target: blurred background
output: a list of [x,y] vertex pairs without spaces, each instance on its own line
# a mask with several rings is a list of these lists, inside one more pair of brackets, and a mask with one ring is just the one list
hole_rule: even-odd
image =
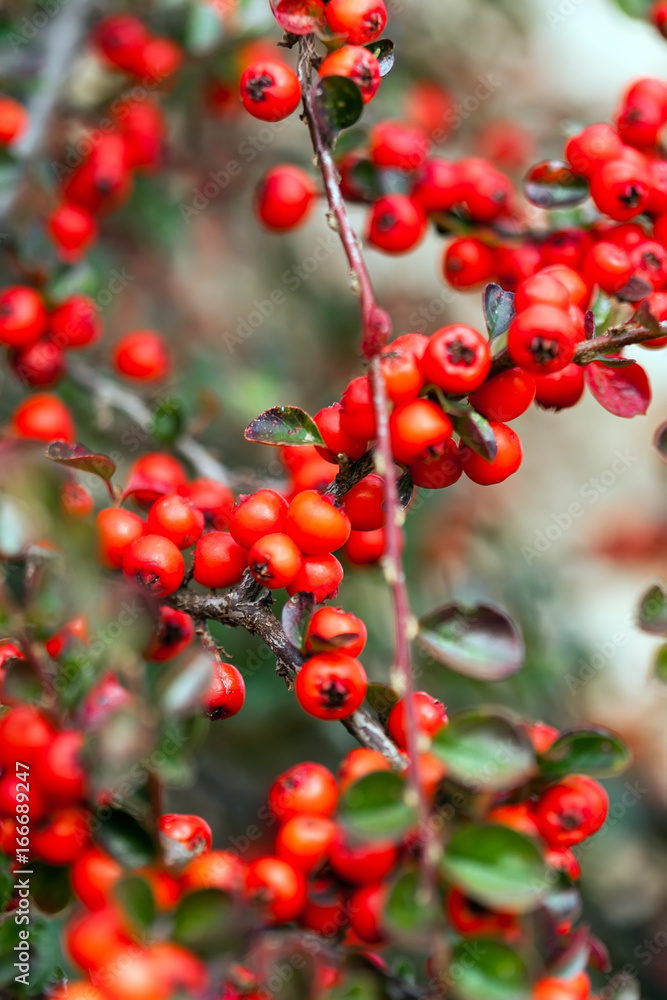
[[[407,564],[414,610],[421,614],[451,600],[487,599],[509,610],[523,627],[528,649],[526,666],[514,679],[493,685],[471,682],[416,654],[419,683],[454,709],[482,702],[499,703],[562,728],[585,721],[608,725],[623,734],[636,755],[633,771],[608,783],[613,805],[607,826],[581,858],[587,918],[611,950],[614,969],[634,968],[647,1000],[667,993],[667,689],[653,674],[659,642],[638,630],[635,615],[641,594],[667,574],[667,470],[652,447],[653,431],[666,418],[667,354],[631,348],[649,372],[654,400],[646,416],[624,421],[605,412],[591,397],[560,415],[533,409],[516,423],[526,454],[519,473],[490,490],[464,479],[446,491],[420,494],[418,516],[408,516]],[[204,100],[202,79],[213,63],[222,70],[233,63],[238,45],[258,36],[280,39],[266,0],[221,0],[216,7],[168,0],[131,7],[168,31],[175,24],[195,58],[164,98],[170,130],[164,171],[140,177],[129,204],[103,221],[103,238],[71,280],[103,304],[105,335],[89,357],[103,371],[115,340],[130,329],[152,327],[168,337],[177,356],[176,376],[162,394],[176,399],[201,440],[251,487],[282,472],[274,450],[244,442],[243,429],[258,412],[278,403],[293,403],[313,413],[334,400],[360,368],[357,301],[348,289],[344,255],[325,223],[323,201],[304,228],[284,236],[264,232],[250,210],[255,186],[268,166],[284,161],[310,166],[310,144],[297,115],[275,127],[251,119],[232,98],[214,109]],[[482,152],[518,178],[532,161],[560,153],[567,128],[609,118],[624,86],[640,75],[666,76],[667,44],[653,27],[605,0],[391,0],[388,35],[396,42],[397,62],[362,122],[406,115],[413,82],[434,79],[451,93],[454,111],[448,135],[435,151],[449,158]],[[275,677],[270,656],[243,634],[220,629],[215,634],[245,677],[248,694],[243,713],[202,733],[197,760],[172,769],[168,805],[176,810],[201,812],[213,824],[216,846],[224,846],[255,824],[269,784],[277,772],[310,755],[333,768],[352,743],[343,729],[307,717]],[[415,253],[398,259],[367,252],[378,299],[391,313],[396,332],[430,332],[451,321],[482,323],[479,294],[457,294],[442,281],[443,238],[432,232]],[[391,614],[380,570],[348,567],[337,603],[364,618],[371,636],[363,660],[372,679],[386,682],[391,664]],[[110,91],[108,75],[85,49],[71,69],[61,132],[53,137],[54,163],[78,142],[72,119],[93,126]],[[129,461],[152,445],[129,431],[121,416],[90,412],[90,400],[73,384],[63,383],[86,443],[108,452],[117,449]],[[34,85],[31,43],[12,45],[8,35],[27,20],[26,39],[39,5],[4,1],[2,75],[29,94]],[[0,418],[5,419],[24,391],[5,374],[0,395]],[[26,216],[25,233],[38,259],[42,250]],[[354,207],[353,220],[363,230],[365,209]]]

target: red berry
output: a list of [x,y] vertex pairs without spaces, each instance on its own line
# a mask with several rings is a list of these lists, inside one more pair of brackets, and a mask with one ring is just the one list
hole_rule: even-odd
[[409,464],[430,447],[435,447],[451,437],[453,428],[451,420],[435,402],[425,399],[418,399],[395,408],[390,417],[390,429],[392,452],[398,463]]
[[464,289],[472,288],[485,283],[493,279],[496,269],[496,262],[493,251],[479,239],[472,237],[467,237],[453,240],[446,249],[443,263],[444,277],[453,288]]
[[329,817],[336,811],[339,795],[338,786],[334,775],[323,765],[312,762],[304,762],[293,766],[277,777],[269,790],[268,805],[274,816],[283,823],[295,816],[304,815],[322,817]]
[[617,131],[608,124],[601,123],[586,127],[578,134],[569,139],[565,148],[565,152],[567,159],[575,173],[591,178],[602,164],[618,159],[622,152],[623,144]]
[[21,137],[28,124],[28,115],[24,106],[9,96],[0,96],[0,145],[8,145]]
[[153,662],[166,662],[178,656],[187,649],[194,637],[195,632],[193,620],[188,614],[165,605],[161,605],[159,611],[159,620],[155,631],[143,654],[145,658]]
[[568,266],[556,264],[546,266],[542,268],[542,273],[550,275],[557,278],[568,290],[572,304],[573,304],[585,310],[590,297],[590,287],[579,272]]
[[36,828],[31,834],[31,849],[40,860],[48,864],[58,866],[71,864],[79,855],[89,842],[89,825],[87,812],[80,808],[63,808],[52,812],[47,822]]
[[352,657],[358,657],[365,647],[367,636],[366,626],[360,618],[339,608],[331,607],[323,607],[314,613],[309,623],[305,643],[305,648],[307,652],[329,651],[333,649],[340,649]]
[[535,983],[531,996],[531,1000],[589,1000],[591,986],[589,977],[584,971],[575,976],[567,979],[563,978],[549,977],[542,979]]
[[518,920],[515,914],[494,911],[471,899],[464,895],[462,891],[453,887],[448,893],[445,904],[445,912],[451,926],[457,933],[463,936],[502,938],[508,932],[518,930]]
[[347,718],[359,708],[365,697],[368,682],[364,669],[360,662],[347,654],[339,652],[318,653],[308,659],[298,673],[295,686],[295,693],[302,708],[310,714],[318,718],[330,720]]
[[101,324],[96,303],[85,295],[74,294],[54,310],[50,317],[50,337],[60,348],[67,349],[86,347],[99,338],[101,331]]
[[125,554],[131,544],[146,533],[147,529],[146,523],[137,514],[118,507],[110,507],[99,512],[96,519],[96,524],[98,536],[98,558],[102,565],[111,568],[120,568]]
[[11,349],[9,357],[9,365],[17,377],[26,384],[34,386],[50,386],[59,381],[65,371],[65,358],[62,350],[51,340],[44,338],[27,347],[19,349]]
[[593,779],[583,775],[572,775],[552,785],[543,792],[534,810],[534,817],[540,833],[550,847],[557,848],[566,848],[574,846],[595,833],[604,823],[607,816],[609,804],[607,794],[601,785]]
[[413,200],[419,204],[426,213],[446,212],[452,209],[454,205],[461,201],[461,176],[456,163],[442,159],[431,159],[425,161],[417,172],[415,182],[411,194]]
[[653,23],[658,29],[664,37],[667,37],[667,0],[655,0],[649,11],[649,15]]
[[664,110],[657,101],[647,96],[643,97],[639,96],[623,102],[620,107],[616,116],[616,125],[620,136],[624,143],[640,149],[647,149],[656,145],[661,129],[665,122]]
[[87,158],[69,174],[63,185],[63,195],[69,201],[82,206],[94,214],[102,214],[117,210],[127,199],[132,191],[133,181],[128,162],[126,141],[122,135],[114,132],[105,132],[101,136]]
[[648,204],[650,191],[648,171],[642,166],[621,159],[604,163],[592,177],[590,189],[592,198],[599,210],[617,221],[627,221],[642,213]]
[[284,533],[288,504],[281,495],[271,489],[260,489],[255,493],[241,498],[231,513],[229,527],[230,532],[235,541],[244,548],[250,549],[254,543],[267,534]]
[[341,509],[334,506],[333,499],[322,495],[313,490],[307,490],[296,495],[290,504],[286,517],[285,530],[305,555],[321,556],[327,554],[341,547],[349,537],[350,523],[346,513]]
[[288,117],[298,106],[301,94],[298,78],[292,69],[281,61],[264,59],[253,63],[244,70],[240,83],[241,98],[245,108],[255,117],[262,120],[276,122]]
[[341,794],[345,792],[349,787],[368,774],[383,771],[391,770],[391,766],[386,758],[378,751],[363,747],[359,747],[349,751],[341,763],[338,773]]
[[119,862],[97,846],[90,846],[75,859],[70,870],[71,883],[75,894],[86,907],[91,910],[99,910],[106,906],[114,886],[123,876],[123,868]]
[[131,466],[128,473],[128,485],[125,492],[132,492],[136,502],[142,506],[150,507],[162,495],[176,493],[187,495],[188,490],[186,473],[180,462],[172,456],[165,452],[151,452],[140,457]]
[[490,348],[487,340],[479,331],[463,324],[454,324],[440,329],[431,337],[421,362],[421,367],[426,381],[434,383],[448,393],[457,394],[466,394],[478,388],[485,380],[490,368],[491,362]]
[[187,861],[210,850],[212,842],[212,834],[209,824],[197,814],[163,814],[159,819],[158,826],[158,833],[166,864],[170,866]]
[[517,315],[511,323],[508,334],[508,351],[514,363],[533,375],[550,374],[563,368],[571,362],[574,356],[576,341],[576,331],[568,315],[564,312],[551,306],[532,305]]
[[145,97],[141,100],[123,99],[113,117],[125,139],[128,165],[138,168],[145,168],[157,165],[162,158],[162,148],[166,131],[166,124],[164,114],[157,103]]
[[83,733],[70,730],[63,730],[56,735],[40,758],[35,768],[34,778],[43,790],[49,801],[58,806],[67,806],[74,805],[83,798],[85,785],[85,773],[81,759],[81,752],[83,745]]
[[379,87],[381,79],[380,67],[377,58],[367,49],[362,46],[354,45],[346,45],[327,56],[321,64],[318,72],[321,77],[332,76],[341,76],[349,78],[359,87],[364,103],[368,103],[375,95]]
[[363,942],[376,945],[384,941],[385,935],[382,925],[382,921],[385,906],[389,892],[389,886],[383,883],[376,883],[361,887],[354,892],[350,899],[350,924],[355,933]]
[[340,420],[341,430],[348,435],[367,442],[374,439],[376,435],[376,422],[372,392],[368,376],[360,376],[351,381],[341,398],[342,410]]
[[476,410],[488,419],[500,422],[506,422],[517,418],[527,410],[535,398],[535,378],[521,368],[511,368],[494,376],[486,382],[474,393],[469,397],[469,401]]
[[[434,735],[448,720],[445,706],[426,692],[420,691],[412,694],[412,701],[414,721],[417,734],[424,734],[430,737]],[[398,746],[405,750],[407,746],[407,708],[406,699],[402,698],[392,709],[388,717],[387,726],[389,733]]]
[[353,530],[370,531],[383,527],[385,522],[384,499],[384,482],[380,476],[373,473],[360,480],[345,496],[344,508]]
[[264,176],[256,194],[256,212],[261,222],[270,229],[281,231],[293,229],[307,219],[317,195],[317,189],[310,175],[299,167],[288,165],[280,165],[269,170]]
[[552,306],[565,311],[569,309],[571,302],[568,290],[556,277],[542,272],[525,279],[517,288],[514,304],[517,314],[530,306],[539,304]]
[[451,95],[441,84],[427,80],[418,80],[410,85],[405,96],[405,109],[406,117],[432,136],[434,142],[441,143],[451,131],[456,121],[456,103]]
[[377,166],[385,168],[394,168],[407,172],[413,172],[421,167],[429,153],[430,143],[428,136],[420,129],[412,125],[390,121],[381,121],[371,128],[369,142],[371,159]]
[[216,480],[202,477],[192,481],[189,485],[188,492],[189,497],[194,506],[203,513],[207,524],[219,530],[223,529],[228,527],[231,511],[234,504],[234,495],[229,488]]
[[248,552],[236,543],[229,533],[218,531],[214,531],[206,533],[198,540],[195,551],[193,576],[196,582],[207,588],[214,589],[229,587],[239,582],[248,564]]
[[359,531],[352,531],[344,549],[344,554],[349,561],[356,565],[366,565],[378,562],[385,553],[386,545],[385,529],[381,528],[374,531],[365,532]]
[[458,165],[461,179],[461,197],[472,218],[477,222],[491,222],[507,209],[514,191],[511,181],[497,170],[484,158],[470,157],[460,161]]
[[331,554],[319,556],[303,556],[301,567],[291,584],[287,586],[287,591],[290,596],[301,592],[312,593],[316,603],[321,603],[336,596],[340,584],[343,578],[343,570],[339,561]]
[[356,885],[365,885],[379,882],[394,870],[398,854],[396,847],[393,843],[375,840],[357,844],[347,839],[342,830],[338,830],[329,850],[329,861],[335,873],[346,882]]
[[31,288],[21,285],[7,287],[0,291],[0,342],[10,347],[23,348],[37,341],[46,331],[48,319],[46,310],[38,293]]
[[305,874],[309,874],[322,863],[335,832],[335,823],[330,819],[317,816],[297,815],[288,820],[277,833],[275,847],[277,855],[290,863]]
[[74,262],[82,256],[97,236],[97,225],[92,215],[83,207],[65,202],[53,211],[47,221],[47,227],[50,235],[57,247],[61,258],[69,263]]
[[213,678],[209,687],[203,697],[203,704],[207,715],[213,720],[225,719],[235,715],[242,709],[245,699],[245,683],[240,672],[234,665],[216,660],[213,666]]
[[277,857],[265,857],[257,859],[249,864],[246,875],[245,886],[248,897],[257,900],[269,918],[276,923],[285,923],[295,919],[304,907],[306,900],[306,883],[303,875],[289,862]]
[[341,425],[342,411],[342,405],[338,402],[319,411],[314,418],[326,448],[318,447],[318,451],[328,460],[337,462],[337,456],[342,453],[353,461],[359,458],[365,453],[367,442],[351,436],[343,430]]
[[258,582],[268,589],[279,589],[287,586],[294,580],[301,567],[302,559],[301,550],[288,534],[274,533],[262,537],[251,548],[248,554],[248,565],[252,574]]
[[11,419],[12,430],[18,437],[45,441],[62,440],[72,444],[76,438],[76,433],[72,417],[69,410],[59,397],[46,393],[37,393],[20,403],[13,412]]
[[154,381],[164,378],[169,374],[171,367],[171,361],[163,338],[160,334],[150,330],[141,330],[126,335],[119,340],[114,349],[113,356],[113,365],[120,374],[139,381]]
[[650,285],[655,290],[663,289],[667,284],[667,251],[659,242],[652,240],[645,240],[630,251],[630,259],[636,277]]
[[520,439],[511,428],[502,423],[490,422],[497,444],[497,454],[495,459],[489,462],[463,443],[460,450],[462,468],[466,475],[474,482],[481,485],[492,485],[503,481],[518,470],[522,460],[522,448]]
[[245,879],[246,865],[238,855],[229,850],[214,850],[191,860],[181,874],[181,885],[185,892],[208,888],[217,888],[229,893],[238,894],[242,889]]
[[147,518],[147,533],[161,535],[173,542],[180,549],[185,549],[195,544],[204,529],[204,516],[192,503],[192,501],[177,494],[170,494],[162,497],[153,504]]
[[179,549],[168,539],[160,535],[147,534],[131,543],[123,555],[122,566],[124,574],[128,580],[135,581],[155,596],[167,596],[177,591],[183,580],[185,569],[183,557]]
[[[36,823],[41,821],[46,817],[50,810],[39,785],[34,781],[23,782],[14,774],[8,771],[0,779],[0,817],[9,817],[20,823],[27,822]],[[26,787],[30,787],[30,791],[26,793]]]
[[418,359],[413,351],[400,345],[396,341],[382,350],[381,368],[385,383],[388,398],[395,405],[406,402],[417,397],[420,393],[424,382]]
[[458,481],[462,473],[459,451],[455,443],[450,439],[435,446],[429,447],[413,459],[409,464],[408,469],[415,486],[426,489],[442,489],[454,484]]
[[138,77],[146,77],[158,83],[173,75],[181,66],[183,59],[183,52],[179,45],[169,38],[155,36],[147,39],[140,48],[138,55],[138,62],[135,72]]
[[138,65],[139,54],[142,47],[149,37],[148,29],[140,19],[132,15],[119,14],[109,16],[100,21],[92,32],[91,39],[99,50],[112,64],[130,72],[134,72]]
[[425,235],[427,224],[426,216],[416,201],[404,194],[388,194],[375,201],[370,213],[367,225],[367,239],[370,244],[387,253],[397,254],[406,252],[414,247]]
[[42,712],[30,705],[18,705],[7,710],[0,718],[0,767],[14,770],[18,760],[32,768],[48,748],[55,736],[54,730],[50,722]]
[[633,265],[629,254],[626,249],[613,243],[604,241],[598,243],[591,248],[585,258],[582,270],[587,280],[591,285],[596,284],[604,291],[613,294],[620,292],[628,282],[633,273]]
[[387,12],[384,0],[329,0],[326,10],[326,17],[328,26],[333,33],[343,37],[345,41],[354,45],[365,45],[378,38],[384,29],[387,19]]

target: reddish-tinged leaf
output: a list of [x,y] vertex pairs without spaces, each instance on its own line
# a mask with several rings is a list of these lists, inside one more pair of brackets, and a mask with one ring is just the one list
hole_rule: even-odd
[[645,370],[638,364],[622,368],[611,368],[600,362],[593,362],[585,369],[585,380],[592,394],[605,409],[616,416],[628,418],[645,414],[651,401],[651,389]]
[[[140,492],[153,495],[151,499],[155,500],[162,496],[173,492],[173,486],[162,482],[154,478],[140,473],[133,474],[122,495],[123,502],[132,495]],[[148,500],[148,496],[142,499]]]
[[297,35],[306,35],[318,31],[324,31],[326,27],[326,16],[324,3],[320,0],[271,0],[271,7],[278,24],[287,32]]
[[93,453],[85,445],[77,444],[70,445],[62,441],[52,441],[45,450],[46,457],[59,464],[97,475],[109,483],[116,469],[114,461],[106,455]]
[[309,648],[316,652],[326,652],[336,650],[346,650],[358,642],[360,637],[358,633],[350,632],[346,632],[334,636],[324,637],[318,634],[311,634],[309,637]]

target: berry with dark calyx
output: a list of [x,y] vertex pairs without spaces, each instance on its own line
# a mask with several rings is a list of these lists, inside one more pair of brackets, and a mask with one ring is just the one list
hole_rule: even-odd
[[187,649],[194,637],[195,632],[193,619],[184,612],[161,604],[159,614],[159,620],[155,631],[143,654],[145,658],[153,662],[166,662],[178,656]]
[[354,45],[366,45],[379,37],[384,29],[387,19],[387,12],[384,0],[329,0],[326,10],[326,17],[328,26],[332,33],[343,37],[345,41]]
[[74,805],[84,797],[86,779],[81,757],[84,740],[83,733],[73,730],[63,730],[54,737],[39,760],[34,770],[34,778],[38,786],[42,788],[49,802],[59,807]]
[[[346,542],[350,532],[350,522],[344,510],[336,507],[332,498],[320,494],[313,490],[298,493],[290,503],[285,522],[285,530],[301,552],[307,555],[322,556],[338,549]],[[300,568],[297,564],[295,574]]]
[[506,422],[517,418],[527,410],[535,398],[535,378],[521,368],[511,368],[496,375],[487,381],[469,397],[469,401],[476,410],[488,419],[500,422]]
[[386,518],[384,507],[384,483],[381,476],[371,473],[363,478],[346,493],[344,500],[344,508],[352,529],[364,531],[375,530],[384,526]]
[[180,549],[185,549],[195,544],[204,529],[204,518],[202,513],[195,507],[190,499],[176,494],[168,494],[155,501],[149,512],[147,520],[147,533],[161,535],[173,542]]
[[631,163],[625,158],[604,163],[592,177],[590,189],[592,198],[600,211],[619,222],[629,221],[642,213],[648,204],[650,193],[649,171],[642,165]]
[[160,816],[158,823],[158,832],[160,844],[163,852],[165,863],[168,867],[177,867],[210,850],[212,842],[212,834],[209,824],[201,817],[197,815],[172,813]]
[[340,563],[333,554],[327,554],[320,556],[303,556],[301,567],[293,581],[287,588],[287,593],[291,596],[301,592],[312,593],[315,603],[321,603],[336,596],[338,589],[343,578],[343,569]]
[[256,196],[256,212],[259,219],[267,228],[277,231],[291,230],[306,220],[316,199],[317,189],[310,175],[300,168],[292,165],[280,165],[269,170],[264,176],[258,188]]
[[343,454],[353,461],[361,457],[366,451],[367,442],[351,436],[341,428],[342,404],[337,402],[319,411],[314,418],[326,447],[324,448],[318,446],[318,452],[329,461],[337,460],[338,454]]
[[142,47],[149,37],[148,29],[141,19],[129,14],[118,14],[103,18],[95,27],[91,36],[92,42],[108,61],[119,68],[134,73],[138,65],[139,54]]
[[322,765],[314,762],[303,762],[293,766],[278,776],[269,790],[268,805],[273,815],[282,823],[297,815],[304,815],[322,817],[330,817],[334,813],[338,803],[339,793],[337,781],[331,771]]
[[113,354],[113,364],[118,373],[128,378],[143,382],[150,382],[165,378],[170,373],[171,361],[163,337],[157,332],[150,330],[140,330],[123,336],[115,346]]
[[556,373],[548,375],[533,375],[536,389],[535,401],[541,408],[559,410],[572,407],[580,401],[584,393],[585,387],[584,368],[575,363],[571,363]]
[[147,525],[139,515],[119,507],[108,507],[98,513],[96,521],[98,540],[98,558],[102,565],[109,568],[121,568],[124,555],[131,544],[147,532]]
[[246,894],[251,900],[255,899],[272,922],[277,923],[285,923],[295,919],[304,907],[306,900],[306,885],[304,877],[301,872],[286,860],[276,857],[262,857],[251,862],[247,869],[245,883]]
[[548,787],[542,794],[534,809],[534,818],[541,835],[551,848],[567,848],[575,846],[598,831],[606,820],[609,804],[607,795],[603,787],[593,779],[583,775],[571,775]]
[[221,530],[228,527],[230,514],[234,504],[234,495],[229,488],[217,480],[204,477],[200,477],[190,482],[188,489],[188,496],[195,507],[202,512],[207,524],[214,528]]
[[11,429],[18,437],[49,442],[55,440],[62,440],[68,443],[75,443],[76,433],[73,420],[69,410],[59,397],[49,393],[37,393],[20,403],[13,412],[11,419]]
[[46,332],[48,319],[47,312],[39,294],[30,287],[22,285],[6,286],[0,293],[0,343],[17,348],[24,348],[34,343]]
[[397,254],[406,252],[416,246],[426,233],[427,223],[426,215],[416,201],[407,195],[398,193],[385,195],[374,203],[368,219],[366,236],[369,244],[386,253]]
[[68,298],[52,312],[49,318],[50,339],[62,349],[73,349],[86,347],[98,339],[101,333],[101,325],[98,308],[93,299],[81,294],[74,294]]
[[[412,695],[412,704],[414,721],[417,733],[431,738],[440,728],[448,722],[445,706],[426,692],[420,690]],[[406,699],[402,698],[392,709],[388,717],[387,728],[393,740],[404,750],[407,746],[407,706]]]
[[460,479],[462,472],[459,450],[457,446],[452,440],[448,439],[435,446],[428,447],[408,464],[408,470],[415,486],[425,489],[442,489],[452,485]]
[[327,56],[320,65],[318,70],[320,77],[335,76],[340,76],[349,78],[358,86],[364,103],[368,103],[375,96],[381,81],[380,67],[377,58],[367,49],[362,46],[354,45],[346,45]]
[[469,157],[460,161],[458,166],[461,178],[461,197],[472,218],[477,222],[491,222],[508,210],[514,191],[513,183],[485,159],[480,157]]
[[233,510],[230,517],[229,530],[235,541],[247,550],[264,535],[284,532],[288,505],[287,501],[278,493],[269,489],[261,489],[253,494],[243,497]]
[[173,542],[161,535],[147,534],[131,543],[123,555],[122,566],[123,572],[128,580],[135,581],[155,596],[167,596],[175,592],[181,585],[185,572],[184,560],[180,551]]
[[378,167],[398,169],[405,172],[413,172],[422,166],[429,152],[430,144],[428,136],[420,129],[412,125],[391,121],[382,121],[373,126],[370,131],[369,142],[371,159]]
[[248,565],[252,574],[259,583],[271,590],[283,588],[292,583],[301,567],[302,559],[301,550],[289,535],[281,533],[274,533],[262,537],[251,548],[248,554]]
[[427,399],[418,399],[395,408],[390,417],[390,429],[392,452],[398,462],[408,465],[428,448],[437,446],[451,437],[453,428],[451,420],[435,402]]
[[321,719],[332,720],[348,718],[360,707],[365,697],[368,683],[364,668],[358,660],[342,652],[324,652],[310,657],[297,674],[295,693],[302,708],[310,714]]
[[491,362],[489,343],[481,333],[472,327],[462,324],[454,324],[442,328],[432,335],[420,364],[425,380],[438,386],[448,393],[455,394],[467,394],[478,388],[485,380],[490,368]]
[[562,369],[573,360],[576,343],[576,330],[569,316],[563,311],[552,306],[532,305],[516,316],[510,325],[507,344],[509,353],[514,363],[532,375],[551,374]]
[[667,284],[667,250],[659,242],[652,240],[646,240],[630,251],[630,259],[635,276],[648,284],[655,290],[663,289]]
[[349,561],[356,565],[367,565],[377,563],[385,553],[386,545],[385,529],[381,528],[374,531],[351,531],[350,536],[344,548],[344,554]]
[[65,372],[66,366],[64,354],[60,347],[48,338],[44,338],[24,348],[11,350],[9,357],[9,366],[20,381],[28,385],[48,387],[58,382]]
[[448,212],[461,200],[460,172],[456,163],[443,159],[427,159],[417,171],[414,185],[411,192],[411,197],[427,213]]
[[222,662],[216,659],[213,665],[213,677],[210,685],[202,699],[206,714],[213,720],[225,719],[235,715],[242,709],[245,699],[245,683],[239,670],[232,664]]
[[245,69],[240,82],[240,92],[243,105],[253,116],[264,121],[277,122],[289,116],[298,106],[301,96],[301,92],[298,79],[293,70],[283,62],[277,60],[261,60],[253,63]]
[[196,582],[207,588],[214,589],[229,587],[239,582],[248,564],[248,551],[236,543],[230,534],[220,531],[213,531],[205,534],[198,540],[195,550],[193,568],[193,577]]
[[327,606],[320,609],[314,613],[308,625],[305,642],[305,648],[307,652],[319,652],[334,649],[340,649],[353,657],[358,657],[364,649],[367,638],[366,626],[360,618],[339,608]]
[[66,176],[63,186],[63,195],[69,201],[82,206],[95,215],[107,214],[118,209],[130,196],[133,186],[133,178],[128,161],[126,144],[123,136],[113,132],[104,132],[94,146],[88,157]]
[[492,280],[496,272],[496,259],[492,250],[487,244],[475,237],[464,237],[452,241],[446,249],[443,261],[444,277],[452,287],[460,289],[474,288]]
[[491,421],[490,425],[493,431],[497,445],[497,456],[490,462],[475,452],[467,445],[462,443],[460,447],[460,455],[463,471],[472,481],[480,485],[492,485],[502,482],[517,471],[521,464],[523,453],[520,439],[514,431],[505,424]]

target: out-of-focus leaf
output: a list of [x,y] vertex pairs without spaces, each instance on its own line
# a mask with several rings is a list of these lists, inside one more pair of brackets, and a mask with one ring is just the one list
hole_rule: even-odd
[[484,604],[471,608],[458,604],[449,604],[420,619],[419,642],[433,657],[451,669],[479,680],[491,681],[505,679],[520,669],[523,663],[525,651],[523,639],[516,625],[509,616],[499,609]]
[[429,906],[425,906],[420,891],[421,887],[420,876],[418,870],[410,870],[400,875],[390,889],[384,909],[382,924],[387,926],[393,936],[413,938],[423,941],[424,937],[439,917],[440,911],[436,899],[432,899]]
[[202,955],[212,955],[231,950],[241,929],[238,925],[238,916],[231,900],[227,894],[217,889],[206,889],[183,895],[174,916],[174,941]]
[[307,413],[298,407],[290,406],[280,406],[269,409],[255,418],[245,430],[245,438],[249,441],[277,446],[286,445],[323,445],[323,440],[315,422]]
[[609,412],[620,417],[630,418],[639,415],[645,414],[651,401],[651,391],[649,381],[645,371],[638,363],[628,368],[612,369],[598,361],[594,361],[585,367],[585,378],[588,388],[600,404]]
[[528,1000],[531,994],[530,980],[526,966],[518,953],[503,943],[485,938],[458,942],[452,956],[452,965],[460,972],[457,976],[456,995],[462,1000]]
[[96,838],[101,845],[124,866],[132,869],[142,867],[151,863],[157,854],[156,845],[148,833],[133,816],[123,810],[113,809],[103,811],[100,815],[99,827],[96,833]]
[[70,445],[61,441],[52,441],[45,450],[46,457],[58,464],[96,475],[106,481],[110,481],[116,469],[115,462],[106,455],[93,453],[85,445],[79,444]]
[[5,494],[0,494],[0,554],[7,559],[17,556],[25,549],[31,538],[31,525],[28,513],[16,500]]
[[398,838],[416,823],[416,809],[406,803],[406,793],[408,786],[405,778],[394,772],[380,771],[365,776],[351,786],[342,797],[339,804],[339,818],[350,832],[360,837],[386,839]]
[[588,197],[589,191],[587,179],[574,173],[568,164],[559,160],[545,160],[532,167],[524,179],[524,192],[528,200],[539,207],[547,209],[566,208],[579,204]]
[[539,758],[540,769],[545,774],[554,776],[575,773],[581,773],[602,777],[619,774],[629,766],[632,760],[632,754],[621,738],[609,730],[602,727],[587,726],[564,732]]
[[204,3],[192,3],[188,8],[185,32],[185,47],[191,54],[200,55],[212,51],[220,42],[224,33],[223,20],[213,5],[208,5]]
[[517,787],[525,783],[536,771],[536,762],[534,750],[525,730],[497,711],[480,708],[457,713],[434,735],[431,749],[445,764],[450,777],[470,788],[481,791],[495,791]]
[[375,712],[383,719],[387,717],[394,705],[400,700],[400,696],[395,690],[388,686],[377,683],[370,683],[367,688],[366,699]]
[[166,715],[185,715],[200,710],[202,696],[211,684],[213,673],[213,659],[211,655],[200,647],[199,652],[194,653],[186,662],[179,662],[171,670],[167,676],[161,693],[161,706]]
[[175,398],[162,400],[154,412],[151,430],[152,436],[162,445],[172,445],[182,433],[185,425],[185,413],[182,401]]
[[155,918],[156,912],[156,906],[152,891],[146,880],[135,874],[121,879],[113,886],[113,894],[127,916],[134,929],[139,933],[145,932]]
[[639,612],[639,624],[642,630],[654,635],[667,636],[667,591],[661,584],[656,584],[645,593],[640,601]]
[[656,654],[653,669],[653,674],[654,678],[662,683],[667,683],[667,644],[661,646]]

